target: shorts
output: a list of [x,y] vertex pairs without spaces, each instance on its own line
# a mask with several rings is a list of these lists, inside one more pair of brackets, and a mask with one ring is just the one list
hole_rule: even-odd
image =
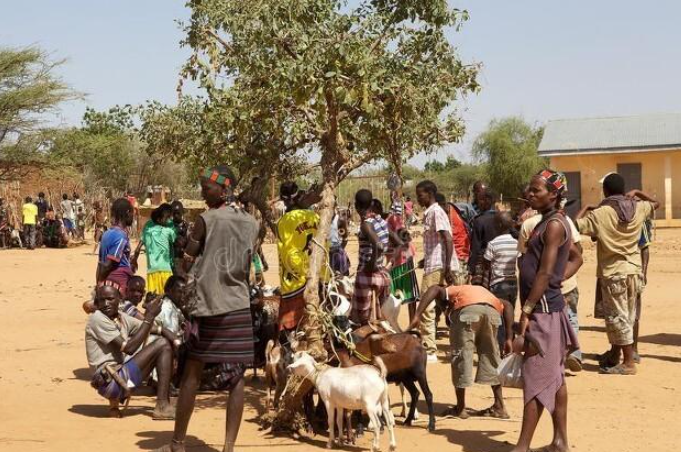
[[[93,377],[92,384],[100,395],[109,400],[116,399],[120,400],[121,402],[125,401],[125,392],[117,382],[110,376],[106,370],[102,367]],[[123,364],[117,372],[121,379],[128,382],[128,388],[132,389],[141,385],[142,379],[141,370],[133,359]]]
[[279,310],[278,322],[280,330],[290,330],[296,328],[302,319],[305,313],[305,307],[306,305],[304,296],[305,286],[297,292],[293,294],[282,295]]
[[618,346],[632,345],[634,341],[633,335],[634,325],[636,319],[636,309],[637,301],[640,297],[642,283],[640,275],[616,275],[611,277],[605,277],[601,278],[601,291],[603,306],[603,311],[605,319],[606,331],[610,344]]
[[473,378],[474,354],[478,354],[478,366],[475,378],[475,383],[493,386],[500,384],[498,379],[497,370],[501,360],[497,336],[498,329],[502,322],[501,315],[493,307],[483,304],[467,306],[450,314],[450,341],[452,356],[451,366],[453,383],[456,388],[465,388],[473,385]]
[[74,224],[72,220],[67,218],[63,218],[63,224],[67,231],[71,231],[74,230]]

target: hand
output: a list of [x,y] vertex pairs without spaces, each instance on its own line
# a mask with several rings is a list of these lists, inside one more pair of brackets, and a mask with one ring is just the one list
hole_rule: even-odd
[[544,358],[545,354],[541,346],[537,340],[532,335],[528,335],[530,336],[527,336],[527,340],[529,343],[529,347],[530,345],[531,352],[535,352],[535,354],[538,354]]
[[517,336],[513,342],[512,343],[512,352],[516,354],[521,355],[523,352],[525,344],[525,337],[523,336]]
[[637,198],[638,194],[639,191],[635,189],[633,190],[629,190],[631,191],[627,192],[625,196],[629,198]]
[[506,356],[512,353],[513,351],[513,340],[511,339],[509,339],[505,341],[503,351],[503,356]]
[[133,273],[136,273],[138,268],[137,256],[136,256],[132,258],[130,264],[131,264],[131,268]]
[[454,276],[451,270],[452,269],[447,269],[444,274],[444,278],[445,280],[448,285],[452,285],[454,282]]
[[416,330],[418,327],[419,322],[419,318],[417,316],[409,325],[407,329],[407,331]]
[[265,272],[269,271],[269,266],[267,262],[264,262],[263,265],[263,271]]
[[145,320],[152,321],[160,314],[162,305],[162,299],[159,295],[147,303],[145,313]]
[[418,262],[417,266],[419,269],[423,269],[424,267],[424,259],[422,259]]

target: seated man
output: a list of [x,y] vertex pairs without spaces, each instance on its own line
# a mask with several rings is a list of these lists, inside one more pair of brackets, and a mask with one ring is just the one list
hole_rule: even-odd
[[505,419],[509,418],[505,408],[501,386],[496,372],[500,362],[500,354],[497,338],[497,333],[503,319],[506,333],[504,352],[509,354],[512,348],[513,330],[513,305],[507,301],[498,299],[484,287],[468,285],[443,287],[436,285],[429,288],[421,298],[414,318],[408,329],[416,329],[421,315],[431,302],[448,303],[447,310],[450,321],[450,334],[452,378],[456,393],[457,405],[451,410],[454,415],[464,419],[468,417],[465,401],[465,389],[473,384],[472,376],[474,359],[473,353],[478,352],[478,366],[475,383],[492,386],[494,404],[489,408],[477,413],[477,415]]
[[[85,331],[85,340],[88,362],[94,373],[91,384],[99,393],[110,401],[110,416],[120,417],[119,402],[125,402],[130,396],[130,391],[141,384],[149,375],[155,366],[159,376],[156,406],[152,415],[153,419],[174,419],[175,411],[169,400],[169,387],[172,370],[172,350],[170,341],[173,337],[172,333],[153,325],[154,318],[161,310],[161,299],[155,299],[147,305],[144,322],[119,312],[120,293],[114,282],[108,282],[97,288],[95,300],[97,310],[89,318]],[[164,337],[141,348],[148,335],[153,332],[160,334]]]

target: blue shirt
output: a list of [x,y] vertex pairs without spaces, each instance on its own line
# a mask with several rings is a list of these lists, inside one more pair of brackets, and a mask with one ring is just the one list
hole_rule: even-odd
[[99,254],[99,262],[103,264],[110,260],[118,263],[118,267],[131,267],[130,260],[130,255],[131,251],[130,246],[130,241],[126,231],[118,227],[114,226],[106,231],[103,235],[101,240]]

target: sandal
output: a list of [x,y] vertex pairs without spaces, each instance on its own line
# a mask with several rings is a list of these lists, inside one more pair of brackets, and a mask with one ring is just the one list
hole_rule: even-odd
[[510,416],[505,412],[500,413],[492,407],[490,407],[483,410],[474,412],[473,416],[480,417],[492,418],[501,419],[510,419]]
[[444,417],[453,417],[461,419],[467,419],[471,416],[470,415],[466,409],[459,411],[456,406],[453,406],[447,409],[446,409],[442,415]]
[[603,374],[614,375],[636,375],[637,371],[636,367],[629,368],[623,365],[615,365],[617,366],[606,368],[601,368],[599,373]]

